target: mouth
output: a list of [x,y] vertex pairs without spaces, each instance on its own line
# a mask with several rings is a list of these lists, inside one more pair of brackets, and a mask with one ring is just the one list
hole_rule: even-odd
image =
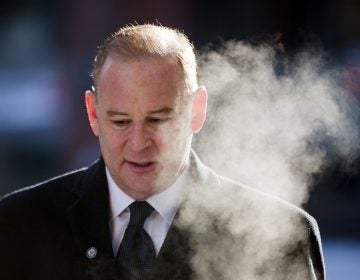
[[140,162],[126,161],[126,163],[129,169],[134,172],[140,174],[149,172],[154,170],[156,166],[156,162],[149,161],[147,162]]

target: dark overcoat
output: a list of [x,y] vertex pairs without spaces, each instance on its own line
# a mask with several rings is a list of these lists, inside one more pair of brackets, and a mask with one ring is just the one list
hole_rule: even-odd
[[[319,231],[315,220],[309,215],[298,208],[280,200],[219,176],[207,167],[192,152],[190,167],[190,174],[183,192],[180,207],[159,254],[153,271],[148,275],[148,279],[230,279],[325,279]],[[0,201],[0,280],[61,280],[118,279],[109,226],[109,203],[107,182],[104,163],[101,158],[91,166],[52,179],[41,184],[20,190],[5,196]]]

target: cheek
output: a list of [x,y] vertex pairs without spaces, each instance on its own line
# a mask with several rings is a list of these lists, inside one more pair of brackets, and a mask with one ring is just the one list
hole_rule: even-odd
[[170,152],[176,152],[180,149],[182,148],[189,138],[190,133],[189,135],[190,130],[185,125],[181,125],[177,124],[178,125],[173,125],[163,129],[158,141],[160,149],[160,147],[164,150],[166,150]]
[[165,131],[161,129],[162,130],[157,131],[151,138],[153,145],[154,146],[155,146],[158,151],[158,152],[162,152],[168,149],[169,145],[169,141],[170,142],[168,138],[169,136],[167,132]]
[[99,130],[99,139],[101,143],[102,149],[108,150],[110,153],[115,150],[121,150],[124,145],[125,141],[125,139],[124,135],[120,132],[105,126],[101,126]]

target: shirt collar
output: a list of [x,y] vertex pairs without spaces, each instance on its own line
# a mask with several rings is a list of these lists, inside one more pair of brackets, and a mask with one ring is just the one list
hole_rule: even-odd
[[[165,220],[170,226],[175,216],[178,207],[179,199],[182,187],[184,185],[189,172],[188,164],[187,163],[182,173],[171,186],[165,189],[165,190],[150,197],[146,200]],[[110,203],[111,216],[112,220],[118,216],[135,200],[122,191],[122,189],[116,185],[107,168],[106,169],[106,174],[108,183]]]
[[110,202],[111,216],[112,220],[114,219],[124,211],[134,200],[134,199],[129,196],[118,187],[111,176],[106,166],[106,175],[108,183],[109,195]]

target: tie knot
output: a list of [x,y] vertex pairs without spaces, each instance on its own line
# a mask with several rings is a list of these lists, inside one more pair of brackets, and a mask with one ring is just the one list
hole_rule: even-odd
[[129,226],[136,226],[143,227],[143,225],[147,217],[152,213],[154,209],[148,202],[144,201],[136,201],[129,205],[130,213],[130,217]]

